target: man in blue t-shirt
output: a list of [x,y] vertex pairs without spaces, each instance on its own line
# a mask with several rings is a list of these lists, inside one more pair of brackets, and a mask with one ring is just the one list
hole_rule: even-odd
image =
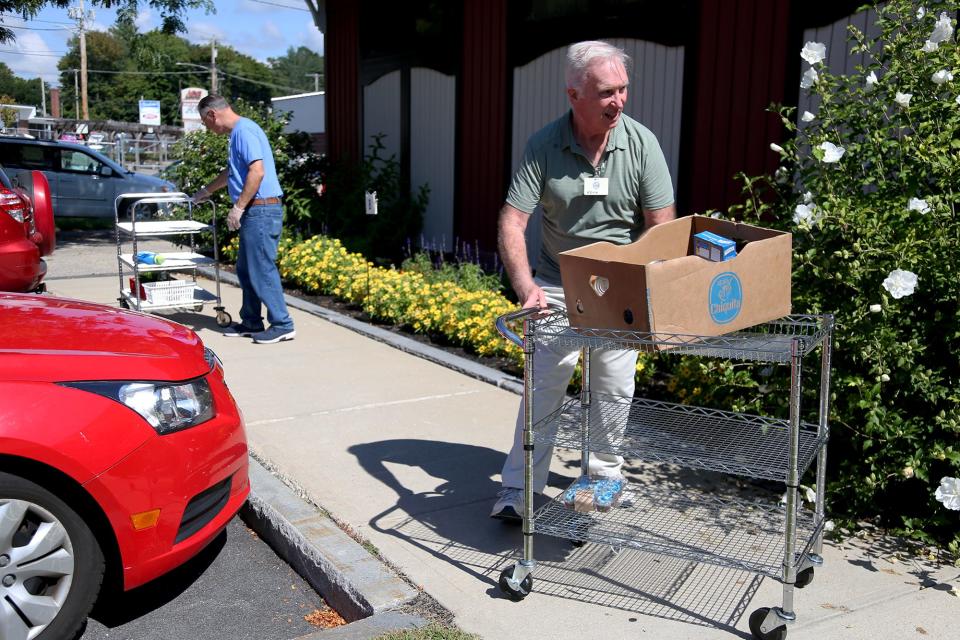
[[[228,230],[239,231],[240,241],[236,270],[243,294],[240,320],[225,329],[224,335],[232,337],[252,337],[255,343],[267,344],[290,340],[295,337],[294,325],[287,309],[276,261],[283,216],[282,191],[277,177],[273,155],[265,133],[256,123],[235,113],[223,97],[209,94],[200,101],[198,108],[203,124],[210,132],[229,136],[227,169],[193,196],[195,204],[207,200],[214,192],[226,186],[234,204],[227,217]],[[264,328],[261,305],[266,306],[269,328]]]

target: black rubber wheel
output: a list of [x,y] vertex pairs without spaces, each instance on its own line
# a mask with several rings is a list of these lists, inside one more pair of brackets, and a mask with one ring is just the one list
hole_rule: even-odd
[[771,608],[763,607],[756,610],[750,615],[749,622],[749,627],[752,634],[757,640],[785,640],[787,633],[786,624],[776,627],[769,632],[763,633],[760,628]]
[[501,574],[499,581],[499,586],[502,591],[514,601],[518,601],[522,600],[531,593],[533,584],[532,575],[529,574],[521,581],[519,590],[514,590],[507,582],[508,578],[512,577],[514,567],[507,567]]
[[130,305],[126,299],[121,299],[119,302],[121,308],[126,309],[130,309]]
[[216,318],[217,325],[220,327],[226,327],[230,325],[232,321],[232,317],[228,312],[224,311],[218,311]]
[[[12,629],[15,637],[30,637],[39,640],[59,640],[75,637],[90,612],[102,585],[105,567],[104,556],[93,534],[82,518],[61,499],[40,485],[18,476],[0,472],[0,575],[0,599],[14,606],[0,608],[0,628]],[[37,556],[36,548],[43,549],[43,553]]]
[[810,584],[814,578],[814,567],[808,567],[797,574],[794,586],[801,589]]

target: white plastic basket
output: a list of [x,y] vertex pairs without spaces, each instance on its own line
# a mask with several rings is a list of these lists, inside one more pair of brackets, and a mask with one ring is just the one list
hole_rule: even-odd
[[173,279],[175,280],[141,283],[146,295],[146,301],[150,304],[159,304],[168,305],[190,303],[194,303],[194,292],[195,284],[191,281]]

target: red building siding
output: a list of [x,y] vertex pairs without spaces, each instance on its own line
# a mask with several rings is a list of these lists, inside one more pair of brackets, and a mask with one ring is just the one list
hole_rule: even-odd
[[507,0],[463,0],[463,54],[462,73],[458,79],[459,93],[457,116],[458,131],[456,209],[454,231],[459,238],[477,240],[482,250],[494,250],[496,245],[496,218],[505,196],[507,143],[509,139],[506,120],[508,112],[507,91]]
[[359,3],[330,1],[326,3],[327,19],[327,29],[325,41],[327,120],[327,142],[330,158],[336,161],[347,160],[358,160],[361,156],[361,144],[360,123],[363,117],[360,110],[359,65]]
[[688,180],[681,186],[688,194],[686,212],[690,213],[723,208],[741,200],[741,185],[733,176],[741,170],[752,176],[775,169],[779,159],[767,145],[782,138],[782,128],[776,115],[763,113],[770,103],[784,101],[784,60],[790,60],[786,53],[789,30],[789,0],[741,0],[734,4],[722,0],[702,0],[701,18],[693,102],[695,113],[692,122],[690,153],[685,160],[689,167]]

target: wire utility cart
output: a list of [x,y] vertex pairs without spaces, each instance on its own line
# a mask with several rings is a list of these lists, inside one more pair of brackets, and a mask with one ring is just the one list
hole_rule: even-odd
[[[760,640],[782,640],[795,616],[793,609],[794,588],[803,588],[813,580],[814,567],[822,564],[825,472],[827,455],[831,346],[834,317],[794,315],[722,336],[700,336],[571,327],[565,311],[526,309],[501,316],[495,323],[499,332],[524,350],[524,429],[525,469],[522,559],[502,572],[498,585],[508,596],[519,601],[532,591],[534,569],[533,532],[570,539],[638,549],[693,561],[751,571],[783,582],[782,606],[757,608],[749,618],[750,631]],[[785,420],[639,398],[620,398],[590,391],[590,357],[594,349],[620,349],[790,365],[789,419]],[[555,499],[533,511],[532,468],[534,446],[551,445],[581,450],[581,473],[587,475],[590,451],[595,451],[785,483],[786,506],[755,500],[708,496],[690,497],[656,489],[625,487],[619,505],[606,512],[579,512]],[[557,411],[533,423],[534,351],[541,344],[581,349],[583,381],[580,397],[563,403]],[[800,420],[802,360],[820,347],[820,388],[816,423]],[[813,514],[801,508],[798,498],[799,480],[816,457],[816,505]],[[523,338],[509,327],[522,320]]]
[[[232,320],[221,301],[219,262],[215,205],[211,202],[211,224],[194,220],[194,204],[189,196],[181,192],[160,193],[128,193],[117,197],[114,208],[120,297],[119,306],[147,312],[165,309],[190,308],[200,312],[206,304],[214,304],[217,324],[222,327],[230,324]],[[139,239],[185,235],[189,240],[189,251],[159,253],[158,263],[146,263],[137,259]],[[198,267],[213,265],[215,274],[215,295],[199,285],[196,278]],[[196,246],[196,234],[212,232],[213,259],[198,253]],[[140,275],[149,272],[177,272],[188,275],[188,279],[170,279],[143,283]],[[166,209],[173,205],[181,205],[187,216],[176,219],[160,215],[155,219],[150,219],[152,213]],[[121,221],[121,207],[129,213],[129,219]],[[129,273],[129,280],[125,282],[125,273]],[[129,253],[124,251],[128,246],[132,249]]]

